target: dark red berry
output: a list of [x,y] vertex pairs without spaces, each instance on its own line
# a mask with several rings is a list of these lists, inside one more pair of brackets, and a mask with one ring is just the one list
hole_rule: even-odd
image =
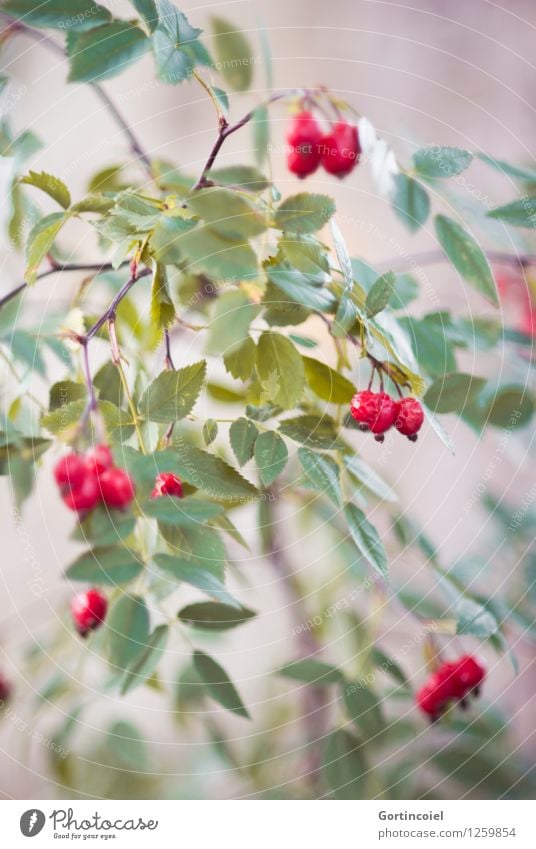
[[107,506],[114,508],[123,508],[129,505],[134,498],[135,490],[134,484],[130,476],[125,470],[118,468],[110,468],[101,474],[98,479],[98,485],[102,499]]
[[357,393],[353,398],[351,404],[351,415],[365,427],[375,434],[377,441],[383,441],[383,435],[394,423],[396,408],[395,402],[387,393],[381,392],[377,393],[367,390]]
[[111,450],[109,446],[105,444],[99,444],[86,454],[86,463],[88,470],[98,475],[102,474],[105,471],[113,466],[113,458]]
[[164,473],[166,472],[158,474],[155,481],[155,485],[151,494],[151,498],[157,498],[166,495],[181,498],[183,497],[183,486],[180,478],[172,473]]
[[322,140],[322,131],[315,118],[310,111],[304,110],[294,117],[287,132],[287,140],[289,147],[287,158],[287,164],[290,171],[300,178],[304,178],[316,170],[320,162],[320,147]]
[[82,482],[77,488],[66,488],[62,497],[64,504],[71,510],[77,512],[87,511],[93,509],[98,503],[100,499],[100,491],[97,478],[89,472],[86,467]]
[[66,487],[71,489],[80,487],[84,480],[86,475],[86,464],[83,456],[76,453],[70,453],[63,456],[56,464],[54,468],[54,476],[57,484],[62,489]]
[[327,172],[342,177],[351,172],[359,160],[361,152],[357,127],[344,121],[339,121],[333,125],[330,132],[324,137],[321,147],[321,163]]
[[466,655],[461,658],[455,663],[456,677],[464,691],[463,694],[464,695],[478,688],[485,678],[485,669],[472,655]]
[[397,402],[396,409],[395,427],[401,434],[406,436],[412,441],[416,441],[418,432],[423,424],[424,418],[423,408],[418,400],[410,397],[406,397]]
[[71,603],[71,612],[76,629],[81,636],[86,636],[90,631],[100,627],[106,615],[108,604],[106,597],[97,589],[91,589],[87,591],[79,593],[72,598]]
[[0,673],[0,708],[4,706],[5,703],[7,703],[11,695],[11,691],[12,689],[10,684],[4,676]]
[[375,393],[369,390],[364,390],[356,393],[352,398],[350,410],[352,416],[360,425],[362,430],[367,430],[370,428],[371,414],[371,406],[374,402]]

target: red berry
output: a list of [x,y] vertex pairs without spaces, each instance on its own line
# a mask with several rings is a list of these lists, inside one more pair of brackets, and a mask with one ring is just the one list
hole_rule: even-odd
[[383,441],[383,434],[393,425],[396,411],[396,405],[392,398],[385,392],[381,392],[377,393],[366,390],[357,393],[353,398],[351,404],[351,413],[353,417],[363,425],[363,429],[367,428],[376,435],[377,441]]
[[449,664],[444,664],[434,673],[433,673],[425,684],[418,692],[416,698],[417,703],[423,712],[430,716],[432,720],[437,720],[449,702],[454,696],[453,689],[454,679]]
[[101,625],[106,615],[108,603],[106,598],[98,589],[91,589],[87,591],[79,593],[72,598],[71,603],[71,612],[76,629],[81,636],[86,636],[89,631],[94,630]]
[[113,466],[113,458],[111,450],[107,444],[99,444],[86,454],[86,463],[87,469],[95,474],[99,475]]
[[101,474],[98,479],[98,485],[100,489],[101,498],[107,506],[114,508],[123,508],[129,505],[134,498],[135,490],[134,484],[130,476],[125,470],[118,468],[110,468]]
[[304,110],[294,117],[287,132],[287,140],[289,147],[287,158],[287,164],[290,171],[302,179],[315,171],[320,163],[320,147],[322,140],[322,131],[311,112]]
[[96,506],[100,498],[100,493],[97,478],[88,472],[86,467],[84,472],[85,476],[79,486],[75,488],[67,488],[62,497],[65,505],[72,511],[79,512],[90,510]]
[[325,170],[329,173],[342,177],[351,172],[359,160],[361,153],[357,127],[340,120],[333,125],[329,134],[324,137],[321,148],[321,162]]
[[0,708],[9,700],[11,693],[11,686],[9,682],[0,673]]
[[54,468],[54,475],[56,482],[60,488],[70,487],[72,489],[80,487],[84,480],[86,475],[86,465],[83,456],[74,452],[63,456],[56,464]]
[[401,434],[406,436],[412,441],[416,441],[418,432],[423,424],[424,418],[424,414],[423,409],[419,401],[414,398],[406,397],[397,402],[396,407],[395,427]]
[[455,664],[455,673],[460,686],[464,690],[462,697],[471,691],[477,689],[484,679],[486,674],[483,666],[471,655],[466,655],[459,659]]
[[181,498],[183,497],[183,487],[180,478],[172,473],[164,473],[166,472],[158,474],[155,481],[155,485],[151,494],[151,498],[157,498],[166,495]]

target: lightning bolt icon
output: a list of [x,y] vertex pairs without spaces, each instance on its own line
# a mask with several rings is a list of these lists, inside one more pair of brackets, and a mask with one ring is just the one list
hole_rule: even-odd
[[29,821],[29,825],[28,830],[30,834],[32,832],[34,827],[37,820],[37,815],[36,811],[33,811],[30,817]]

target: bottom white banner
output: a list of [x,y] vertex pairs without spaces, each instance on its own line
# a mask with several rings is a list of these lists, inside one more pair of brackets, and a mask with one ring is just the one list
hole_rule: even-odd
[[28,846],[28,839],[36,838],[35,847],[59,846],[59,840],[100,845],[106,841],[122,846],[140,846],[181,845],[241,849],[291,849],[293,845],[320,847],[341,844],[347,849],[374,846],[435,847],[516,847],[532,849],[536,844],[531,801],[450,801],[446,802],[306,801],[106,801],[0,801],[0,829],[3,847]]

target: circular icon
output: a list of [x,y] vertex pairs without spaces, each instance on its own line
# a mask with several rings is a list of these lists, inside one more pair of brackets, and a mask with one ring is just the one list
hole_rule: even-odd
[[46,819],[45,815],[41,810],[35,809],[30,809],[23,813],[20,819],[20,829],[23,835],[27,837],[33,837],[40,833],[44,826]]

